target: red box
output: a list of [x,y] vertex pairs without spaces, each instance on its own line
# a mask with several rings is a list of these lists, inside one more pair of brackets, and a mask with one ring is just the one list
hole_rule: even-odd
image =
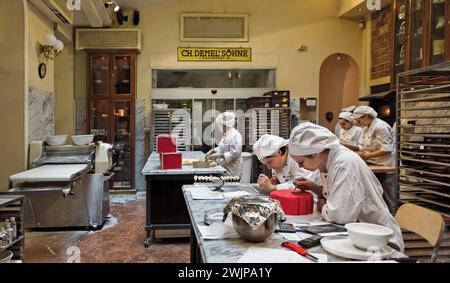
[[173,152],[175,153],[161,153],[160,155],[160,159],[161,169],[163,170],[167,170],[182,169],[182,153],[178,152]]
[[312,194],[307,192],[303,192],[298,194],[291,193],[295,190],[278,190],[270,193],[270,197],[279,201],[283,210],[284,210],[285,214],[290,215],[307,215],[313,213],[314,202],[314,198]]
[[156,149],[157,153],[176,153],[177,151],[177,139],[175,135],[158,135],[156,139]]

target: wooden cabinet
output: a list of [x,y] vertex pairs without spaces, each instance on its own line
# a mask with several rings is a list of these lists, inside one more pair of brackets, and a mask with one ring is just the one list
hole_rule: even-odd
[[90,52],[88,58],[88,109],[87,114],[88,128],[91,133],[96,135],[95,141],[99,140],[113,144],[113,162],[115,165],[112,189],[129,190],[134,190],[134,160],[135,148],[134,144],[135,134],[135,89],[136,67],[136,52],[110,51],[97,51],[95,52]]
[[393,60],[392,81],[395,85],[397,74],[406,71],[450,61],[450,0],[395,0],[392,5],[393,21]]

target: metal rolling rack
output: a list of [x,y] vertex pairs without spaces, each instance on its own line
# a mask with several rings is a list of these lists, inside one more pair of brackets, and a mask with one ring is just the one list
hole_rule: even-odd
[[[251,108],[250,114],[246,120],[246,136],[248,139],[246,142],[246,151],[252,151],[253,144],[264,134],[273,134],[284,138],[289,139],[291,127],[291,108]],[[251,179],[254,183],[261,172],[270,176],[270,170],[261,164],[254,154],[252,168]]]
[[288,139],[290,134],[290,112],[291,112],[290,108],[252,108],[251,116],[250,114],[249,119],[249,123],[248,125],[250,141],[256,142],[262,135],[267,134],[271,134],[279,136]]
[[397,82],[397,103],[398,107],[397,116],[397,179],[399,190],[399,203],[411,202],[438,211],[446,218],[450,218],[450,62],[399,74]]
[[152,151],[156,151],[156,137],[161,134],[177,134],[177,147],[178,151],[190,151],[191,139],[191,135],[190,112],[188,109],[170,109],[160,110],[152,109],[152,123],[153,125],[151,141],[152,141]]

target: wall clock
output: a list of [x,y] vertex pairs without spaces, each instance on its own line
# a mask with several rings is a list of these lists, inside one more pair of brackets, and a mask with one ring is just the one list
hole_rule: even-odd
[[38,68],[39,77],[42,79],[46,76],[46,65],[45,63],[41,63]]

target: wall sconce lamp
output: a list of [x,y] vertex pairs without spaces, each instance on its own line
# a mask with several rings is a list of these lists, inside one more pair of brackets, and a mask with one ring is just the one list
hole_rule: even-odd
[[64,48],[64,46],[63,42],[59,40],[52,34],[47,34],[44,39],[43,44],[40,45],[40,50],[41,54],[43,54],[46,59],[50,59],[53,60],[56,56],[60,55]]

